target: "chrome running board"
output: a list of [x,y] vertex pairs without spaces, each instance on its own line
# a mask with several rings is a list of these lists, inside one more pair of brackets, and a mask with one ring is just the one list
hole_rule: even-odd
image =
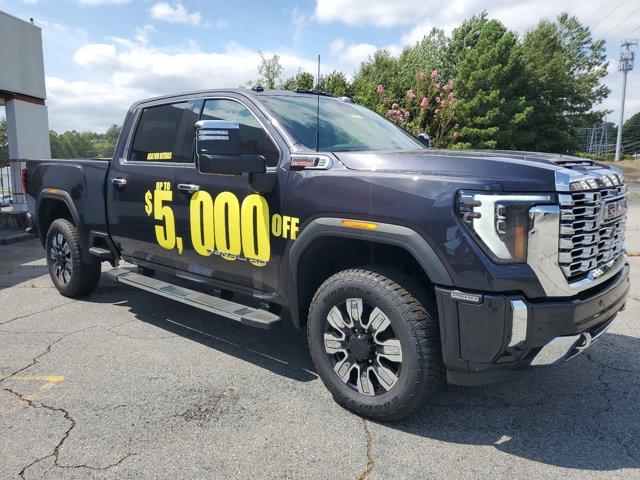
[[199,309],[237,321],[245,325],[266,329],[270,328],[280,322],[280,317],[268,311],[247,306],[204,293],[199,292],[140,274],[125,268],[118,268],[105,272],[108,277],[116,281],[192,306]]

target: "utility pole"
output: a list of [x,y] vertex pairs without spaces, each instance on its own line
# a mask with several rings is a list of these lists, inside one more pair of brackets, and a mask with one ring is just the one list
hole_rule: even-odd
[[621,45],[621,49],[618,70],[622,72],[623,76],[621,103],[619,120],[616,145],[615,160],[619,161],[621,157],[622,143],[622,128],[624,120],[624,111],[626,90],[627,76],[628,72],[632,70],[634,65],[635,52],[629,48],[637,45],[638,41],[636,40],[625,40]]

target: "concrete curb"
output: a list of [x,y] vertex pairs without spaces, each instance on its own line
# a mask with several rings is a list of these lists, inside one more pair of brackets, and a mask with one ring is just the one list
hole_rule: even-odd
[[23,232],[17,234],[11,235],[4,237],[0,237],[0,245],[11,244],[35,238],[35,236],[29,233]]

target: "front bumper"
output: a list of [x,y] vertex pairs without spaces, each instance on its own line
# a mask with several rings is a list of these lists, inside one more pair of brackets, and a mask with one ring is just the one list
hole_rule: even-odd
[[472,292],[463,292],[437,287],[436,294],[439,312],[443,356],[449,383],[464,385],[477,385],[517,377],[526,368],[553,365],[569,359],[587,348],[605,332],[619,311],[624,308],[629,288],[629,266],[627,262],[618,273],[603,283],[570,298],[558,299],[529,300],[520,295],[515,295]]

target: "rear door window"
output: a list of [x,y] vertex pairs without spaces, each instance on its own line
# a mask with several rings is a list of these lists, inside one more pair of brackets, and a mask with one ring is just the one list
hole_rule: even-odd
[[143,161],[184,163],[192,161],[183,148],[185,137],[185,129],[189,119],[190,113],[188,101],[170,104],[148,107],[143,110],[140,116],[133,139],[130,161]]

